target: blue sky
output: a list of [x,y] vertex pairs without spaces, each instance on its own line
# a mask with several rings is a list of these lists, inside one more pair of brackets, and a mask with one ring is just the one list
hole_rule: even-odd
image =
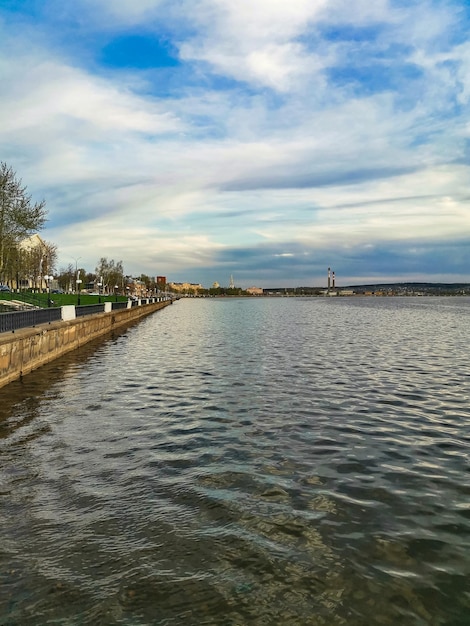
[[228,285],[231,274],[239,287],[326,285],[326,267],[335,269],[338,284],[403,281],[470,282],[470,40],[470,8],[466,0],[354,0],[142,0],[3,0],[0,10],[0,159],[14,168],[36,200],[45,199],[50,216],[43,237],[59,246],[59,268],[76,261],[92,272],[102,256],[122,261],[128,274],[166,275],[169,280]]

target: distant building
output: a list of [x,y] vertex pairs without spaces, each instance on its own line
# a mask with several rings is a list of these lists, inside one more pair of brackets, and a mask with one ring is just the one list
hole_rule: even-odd
[[125,278],[126,284],[126,289],[127,295],[136,297],[137,298],[144,298],[147,294],[146,284],[137,278],[127,277]]
[[251,295],[263,295],[263,289],[258,287],[253,286],[246,289],[246,292],[250,294]]
[[19,243],[18,248],[25,251],[30,252],[38,249],[40,250],[45,249],[46,245],[42,238],[38,234],[34,234],[24,239]]
[[169,289],[173,291],[183,293],[188,292],[188,293],[192,292],[196,292],[202,288],[201,284],[190,283],[186,282],[178,283],[170,282],[168,285]]
[[14,284],[15,289],[24,288],[46,289],[48,285],[43,276],[48,275],[52,269],[49,262],[47,245],[39,235],[36,233],[22,240],[18,245],[20,261],[19,263],[20,267]]

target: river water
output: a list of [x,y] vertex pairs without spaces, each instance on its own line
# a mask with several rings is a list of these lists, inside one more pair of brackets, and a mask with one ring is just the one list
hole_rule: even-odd
[[470,363],[470,298],[296,298],[183,300],[114,335],[88,345],[0,390],[0,624],[4,626],[104,624],[147,625],[345,625],[468,626],[470,622]]

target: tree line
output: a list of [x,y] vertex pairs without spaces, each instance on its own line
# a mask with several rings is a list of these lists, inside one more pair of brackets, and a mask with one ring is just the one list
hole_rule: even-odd
[[[19,289],[25,288],[40,289],[44,287],[45,277],[55,275],[56,285],[65,291],[74,291],[92,285],[104,293],[112,293],[118,290],[125,294],[127,278],[124,274],[123,263],[102,257],[97,264],[94,274],[70,264],[56,272],[58,252],[56,245],[41,238],[37,233],[43,229],[47,219],[45,201],[34,202],[26,187],[11,166],[4,162],[0,162],[0,283]],[[150,287],[152,280],[145,275],[145,281]]]
[[35,245],[29,238],[43,228],[46,221],[47,214],[44,201],[34,203],[27,189],[12,168],[4,162],[0,162],[0,281],[4,284],[35,284],[40,277],[52,273],[57,257],[57,248],[54,244],[41,240],[41,245]]
[[[57,271],[58,250],[56,245],[41,238],[37,233],[43,229],[47,219],[45,200],[34,203],[26,187],[13,169],[4,162],[0,162],[0,283],[17,289],[43,289],[45,285],[45,276],[54,276],[54,285],[66,292],[86,289],[106,293],[126,293],[130,283],[139,282],[142,291],[153,292],[166,290],[166,285],[157,283],[154,279],[144,274],[135,279],[125,275],[122,261],[101,257],[93,273],[70,263]],[[199,290],[200,295],[236,295],[240,293],[240,289],[219,288]]]

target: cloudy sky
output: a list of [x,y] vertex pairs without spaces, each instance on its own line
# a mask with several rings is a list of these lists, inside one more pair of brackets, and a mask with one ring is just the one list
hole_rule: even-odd
[[36,201],[44,198],[50,215],[43,237],[59,247],[59,267],[72,263],[93,271],[100,257],[122,261],[128,274],[166,275],[168,280],[228,284],[232,274],[237,286],[305,286],[326,284],[326,267],[336,270],[338,285],[397,280],[470,281],[470,39],[470,7],[465,0],[2,0],[0,11],[0,159],[13,167]]

